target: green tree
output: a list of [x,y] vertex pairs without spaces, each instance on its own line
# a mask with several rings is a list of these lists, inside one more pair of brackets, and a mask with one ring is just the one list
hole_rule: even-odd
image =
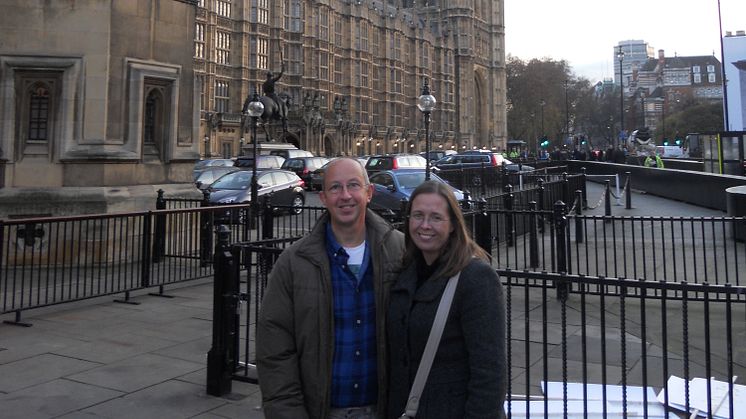
[[719,131],[723,129],[723,111],[721,102],[691,102],[680,107],[681,110],[666,116],[664,133],[662,124],[656,131],[656,138],[667,138],[672,140],[678,137],[682,138],[688,133],[712,131]]

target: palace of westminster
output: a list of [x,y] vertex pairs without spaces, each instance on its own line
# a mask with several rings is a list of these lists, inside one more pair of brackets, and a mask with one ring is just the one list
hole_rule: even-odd
[[[425,147],[424,116],[415,105],[426,81],[437,102],[428,127],[433,149],[503,148],[506,137],[504,23],[502,0],[57,0],[50,2],[5,0],[0,22],[3,35],[0,45],[0,207],[34,201],[21,196],[24,190],[45,190],[45,201],[56,200],[61,206],[74,201],[105,202],[110,211],[115,198],[128,204],[119,210],[144,207],[130,204],[136,194],[149,202],[151,190],[189,188],[194,161],[208,157],[235,157],[252,146],[252,120],[242,113],[244,100],[262,92],[269,71],[276,77],[275,94],[288,106],[286,131],[278,120],[257,129],[259,141],[288,142],[319,155],[351,155],[422,151]],[[62,213],[66,211],[25,207],[7,211],[15,214]]]
[[503,1],[481,0],[199,0],[197,9],[194,54],[194,69],[200,91],[202,155],[228,157],[237,153],[241,144],[250,144],[252,131],[246,127],[242,136],[241,103],[257,89],[259,95],[268,70],[275,75],[284,69],[275,91],[289,99],[288,130],[283,134],[280,123],[274,123],[273,139],[292,143],[317,155],[350,155],[422,151],[424,147],[423,117],[415,105],[426,79],[437,102],[430,127],[433,148],[502,147],[506,138]]

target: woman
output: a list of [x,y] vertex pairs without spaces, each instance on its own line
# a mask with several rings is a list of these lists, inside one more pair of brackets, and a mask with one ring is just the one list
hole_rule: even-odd
[[502,289],[496,273],[489,264],[487,254],[469,237],[462,214],[450,188],[442,183],[427,180],[413,192],[408,209],[405,236],[406,249],[403,259],[403,270],[392,289],[387,316],[389,379],[387,418],[399,417],[404,411],[410,389],[419,365],[441,296],[449,278],[460,271],[460,277],[446,325],[420,401],[417,418],[502,418],[506,381],[505,348],[505,313]]

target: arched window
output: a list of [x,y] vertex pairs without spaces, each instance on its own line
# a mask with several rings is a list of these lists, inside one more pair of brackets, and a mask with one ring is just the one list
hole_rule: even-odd
[[145,101],[143,109],[142,132],[142,146],[143,158],[148,159],[162,159],[164,139],[166,135],[165,113],[165,95],[164,91],[165,87],[154,81],[145,85]]
[[57,142],[55,128],[56,113],[59,105],[57,102],[59,93],[60,79],[59,74],[52,72],[23,71],[18,74],[16,91],[20,92],[16,116],[17,138],[16,142],[15,157],[18,161],[30,156],[39,157],[52,157],[54,145]]

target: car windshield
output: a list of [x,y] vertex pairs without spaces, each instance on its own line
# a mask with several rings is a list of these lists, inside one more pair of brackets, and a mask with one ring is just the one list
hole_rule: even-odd
[[[408,189],[413,189],[417,187],[425,181],[425,172],[401,173],[397,174],[397,179],[401,188]],[[448,183],[439,178],[438,176],[431,172],[430,176],[432,180],[437,181],[443,183]]]
[[425,172],[417,172],[415,173],[408,173],[398,174],[397,178],[401,188],[411,189],[415,188],[424,182],[425,178]]
[[237,190],[245,190],[249,188],[251,183],[252,173],[247,171],[240,171],[225,175],[212,184],[211,189]]

